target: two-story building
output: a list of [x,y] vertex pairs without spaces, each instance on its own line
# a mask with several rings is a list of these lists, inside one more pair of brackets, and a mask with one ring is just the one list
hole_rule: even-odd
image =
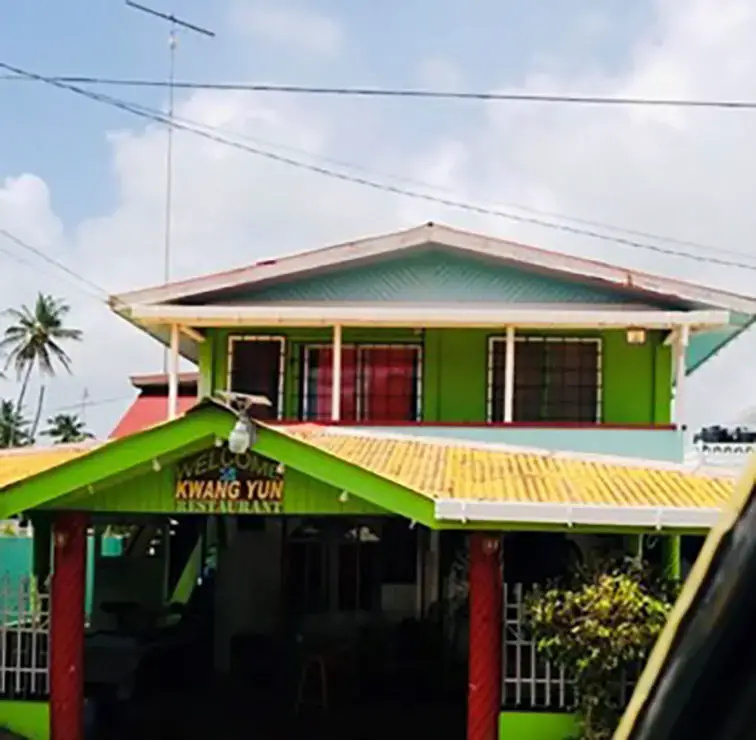
[[[557,575],[598,546],[626,546],[648,533],[668,568],[679,572],[681,535],[706,533],[733,489],[729,472],[684,466],[683,444],[687,375],[756,316],[756,299],[428,223],[413,229],[262,262],[240,269],[112,297],[111,309],[171,348],[165,423],[98,445],[28,455],[29,466],[0,461],[0,518],[24,512],[53,525],[49,684],[52,739],[79,740],[84,685],[98,669],[83,653],[111,656],[98,634],[124,633],[141,646],[166,623],[174,626],[202,591],[213,615],[201,635],[212,648],[210,663],[183,661],[184,671],[228,673],[268,690],[294,644],[298,657],[291,711],[300,712],[313,685],[321,710],[331,709],[332,678],[347,661],[363,696],[393,696],[409,690],[415,706],[452,695],[467,703],[467,738],[561,739],[569,734],[570,684],[562,669],[542,664],[522,629],[522,588]],[[82,614],[86,528],[115,523],[135,525],[123,557],[98,559],[96,603],[87,635]],[[199,404],[181,414],[181,356],[196,363]],[[372,709],[361,720],[374,728],[390,714]],[[456,684],[453,664],[462,655],[468,669]],[[402,710],[378,734],[398,731]],[[186,702],[207,714],[217,710],[193,700]],[[40,562],[41,579],[51,565]]]

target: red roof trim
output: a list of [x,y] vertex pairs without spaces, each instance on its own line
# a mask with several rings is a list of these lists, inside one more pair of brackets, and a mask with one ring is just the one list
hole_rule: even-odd
[[[168,400],[166,396],[140,396],[133,403],[110,435],[110,439],[119,439],[144,430],[157,424],[166,421],[168,417]],[[183,414],[197,403],[196,395],[184,395],[178,397],[178,413]]]

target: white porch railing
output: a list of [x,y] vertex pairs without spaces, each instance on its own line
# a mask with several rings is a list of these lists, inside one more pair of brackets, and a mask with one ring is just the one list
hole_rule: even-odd
[[29,576],[20,578],[4,574],[0,578],[0,698],[11,699],[30,699],[46,697],[49,693],[49,593],[37,589],[35,579]]

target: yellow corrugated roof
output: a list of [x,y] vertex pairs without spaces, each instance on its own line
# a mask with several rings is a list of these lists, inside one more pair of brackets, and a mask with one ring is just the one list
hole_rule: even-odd
[[0,451],[0,490],[9,485],[36,474],[58,466],[72,459],[86,454],[97,445],[91,444],[78,444],[76,445],[64,445],[47,448],[23,448],[11,450]]
[[486,446],[417,438],[358,433],[314,425],[294,425],[277,429],[433,499],[451,499],[475,501],[640,507],[722,508],[731,497],[735,482],[729,473],[705,474],[661,464],[600,460],[596,457],[559,454],[537,451],[502,449]]

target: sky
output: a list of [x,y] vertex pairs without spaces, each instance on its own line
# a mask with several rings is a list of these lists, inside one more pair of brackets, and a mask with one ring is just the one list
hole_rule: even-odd
[[[481,215],[332,178],[179,131],[174,136],[171,277],[179,279],[432,220],[756,296],[756,253],[756,148],[753,135],[756,111],[612,107],[522,103],[377,99],[218,91],[181,91],[176,94],[176,115],[243,144],[309,164],[498,211],[500,215]],[[348,3],[344,0],[161,0],[153,5],[215,31],[215,39],[181,32],[176,53],[176,76],[182,80],[341,86],[420,87],[474,91],[756,100],[756,6],[749,0],[539,0],[493,0]],[[66,272],[0,235],[0,303],[7,307],[31,304],[40,289],[71,304],[70,324],[83,330],[84,341],[70,348],[74,371],[46,382],[44,416],[84,410],[88,426],[105,437],[135,396],[127,376],[161,369],[161,346],[108,312],[103,295],[160,283],[163,275],[167,133],[162,125],[40,82],[0,79],[0,226],[70,270]],[[166,25],[113,0],[77,0],[65,4],[31,0],[15,4],[0,26],[0,61],[40,74],[166,79],[169,60]],[[686,421],[693,427],[732,420],[756,403],[756,387],[751,380],[756,348],[752,332],[722,352],[689,381]],[[614,227],[641,231],[679,242],[630,237],[695,256],[681,257],[503,217],[501,212],[576,226],[575,218],[603,224],[584,228],[615,236]],[[96,90],[147,107],[167,109],[167,91],[122,87]],[[0,397],[14,398],[19,388],[14,377],[0,383]],[[741,264],[720,266],[712,258]]]

